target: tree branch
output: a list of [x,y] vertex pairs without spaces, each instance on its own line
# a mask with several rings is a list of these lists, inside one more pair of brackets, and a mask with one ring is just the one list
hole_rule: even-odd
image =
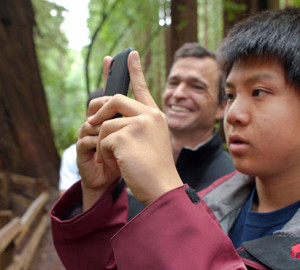
[[92,49],[93,46],[97,36],[99,32],[102,28],[105,22],[114,9],[115,9],[117,5],[121,0],[115,0],[110,10],[104,13],[100,22],[98,26],[94,32],[92,36],[91,41],[88,47],[87,58],[86,56],[85,65],[85,70],[86,88],[87,94],[88,96],[90,92],[89,79],[89,62]]

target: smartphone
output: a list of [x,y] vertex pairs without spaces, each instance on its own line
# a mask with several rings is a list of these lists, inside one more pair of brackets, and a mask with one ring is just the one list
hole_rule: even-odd
[[131,51],[135,50],[131,48],[125,49],[127,50],[122,51],[115,56],[113,58],[110,66],[107,80],[106,87],[104,95],[108,96],[112,96],[119,93],[127,96],[130,79],[127,63],[128,56]]
[[[130,82],[129,72],[127,62],[128,56],[130,52],[135,50],[133,48],[129,48],[122,51],[115,56],[114,56],[110,65],[106,86],[104,94],[106,96],[112,96],[119,93],[124,95],[127,96],[129,84]],[[118,113],[112,118],[121,117],[122,117],[122,115]],[[96,153],[96,147],[94,150]]]

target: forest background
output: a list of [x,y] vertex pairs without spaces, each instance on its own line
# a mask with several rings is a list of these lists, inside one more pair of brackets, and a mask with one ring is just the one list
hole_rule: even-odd
[[[89,0],[89,17],[87,22],[90,41],[81,51],[71,49],[62,27],[67,9],[48,0],[18,0],[10,1],[0,0],[0,43],[2,47],[0,51],[0,129],[0,168],[13,172],[35,177],[42,177],[52,185],[57,186],[60,156],[63,150],[77,140],[77,131],[85,119],[87,98],[89,93],[102,86],[102,60],[105,55],[114,55],[125,48],[132,47],[139,51],[148,87],[160,107],[160,99],[175,50],[185,42],[196,41],[214,51],[217,49],[223,37],[235,22],[254,13],[267,9],[283,8],[287,6],[300,6],[300,0],[146,0],[142,1],[130,0]],[[78,0],[73,0],[75,6]]]

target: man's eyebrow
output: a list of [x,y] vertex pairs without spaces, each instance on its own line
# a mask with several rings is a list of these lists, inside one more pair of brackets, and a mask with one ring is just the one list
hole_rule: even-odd
[[204,81],[196,77],[190,76],[186,77],[184,76],[172,75],[174,76],[170,76],[166,79],[169,80],[182,80],[194,82],[203,84],[203,86],[207,87],[207,83]]
[[180,79],[180,76],[174,75],[172,76],[168,76],[167,78],[168,80],[173,79]]

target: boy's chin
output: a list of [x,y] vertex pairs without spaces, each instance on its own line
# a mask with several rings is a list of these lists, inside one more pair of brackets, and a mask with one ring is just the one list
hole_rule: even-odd
[[247,161],[242,162],[239,160],[240,161],[236,161],[234,158],[233,160],[234,165],[236,169],[236,170],[244,174],[251,176],[256,176],[258,172],[258,170],[254,167],[252,162],[245,162]]

